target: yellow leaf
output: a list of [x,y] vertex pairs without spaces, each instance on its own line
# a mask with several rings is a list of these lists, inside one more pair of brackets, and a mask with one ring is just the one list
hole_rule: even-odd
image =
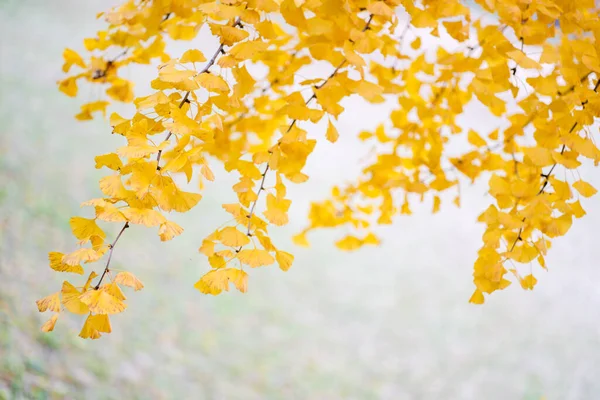
[[71,49],[66,48],[63,53],[64,63],[62,67],[62,72],[68,73],[72,65],[76,65],[82,68],[86,68],[86,64],[78,53]]
[[306,232],[303,232],[293,236],[292,239],[293,243],[299,246],[304,247],[309,247],[310,245],[306,237]]
[[184,53],[179,60],[180,63],[188,63],[203,62],[207,60],[201,51],[197,49],[191,49],[184,52]]
[[394,16],[394,12],[385,2],[381,1],[375,1],[377,2],[370,3],[367,7],[367,9],[371,14],[384,17],[390,18]]
[[60,291],[36,301],[39,312],[44,312],[48,310],[56,312],[60,312],[60,299],[59,295]]
[[582,180],[580,180],[572,184],[573,188],[575,188],[582,196],[586,197],[590,197],[596,194],[597,190],[590,184]]
[[216,295],[222,292],[223,290],[228,291],[229,287],[229,280],[227,274],[226,269],[215,269],[210,271],[200,278],[200,280],[193,286],[201,292],[205,294],[209,294]]
[[516,49],[506,53],[508,57],[515,61],[520,67],[528,69],[541,69],[540,64],[530,58],[521,50]]
[[122,312],[125,310],[126,306],[123,301],[112,295],[106,291],[102,290],[90,289],[79,297],[82,303],[86,304],[91,312],[98,314],[113,314]]
[[215,75],[211,73],[204,73],[199,75],[195,77],[196,82],[202,87],[209,91],[216,92],[229,92],[229,87],[227,83],[224,79],[219,76]]
[[288,216],[287,212],[291,204],[290,200],[279,198],[269,193],[267,196],[267,210],[263,213],[268,220],[275,225],[280,226],[287,224],[288,220]]
[[128,221],[135,224],[141,224],[150,227],[159,225],[165,223],[166,221],[165,217],[157,211],[149,209],[133,208],[126,208],[121,211]]
[[98,169],[102,168],[104,166],[108,167],[108,168],[116,171],[123,167],[122,161],[120,159],[117,154],[113,153],[101,155],[94,158],[96,163],[95,168]]
[[434,196],[433,203],[432,213],[434,214],[438,212],[439,212],[440,208],[441,200],[439,196]]
[[141,290],[144,286],[141,281],[130,272],[120,271],[122,272],[117,273],[114,279],[114,282],[122,285],[132,287],[136,291]]
[[573,214],[576,218],[580,218],[587,214],[586,213],[585,211],[582,207],[579,200],[569,204],[570,207]]
[[127,190],[123,184],[119,175],[111,175],[102,178],[99,182],[100,190],[107,196],[117,199],[122,199],[126,198],[129,194]]
[[90,288],[92,280],[96,278],[98,275],[95,271],[91,271],[87,279],[87,280],[82,289],[82,292],[84,292],[88,290]]
[[291,254],[287,252],[281,251],[276,251],[276,260],[281,270],[286,271],[290,268],[294,260],[294,256]]
[[329,122],[326,134],[326,139],[332,143],[334,143],[338,140],[339,134],[337,130],[330,120],[329,121]]
[[548,166],[554,164],[554,160],[552,156],[552,152],[548,149],[541,147],[533,147],[529,148],[524,148],[523,150],[524,154],[528,157],[531,163],[532,164],[539,167],[543,167]]
[[234,247],[240,247],[249,244],[250,240],[247,235],[241,232],[235,227],[224,227],[219,233],[220,240],[225,246]]
[[232,268],[228,268],[224,270],[229,281],[234,284],[234,285],[240,292],[245,293],[247,290],[247,283],[248,277],[247,273],[239,269]]
[[483,304],[485,300],[482,292],[478,289],[476,289],[473,294],[469,300],[470,303],[477,304]]
[[217,254],[221,252],[218,252],[208,257],[208,260],[211,267],[217,269],[225,267],[228,261],[224,257],[219,254]]
[[212,256],[215,252],[215,243],[209,240],[204,239],[201,246],[199,249],[199,251],[208,257]]
[[237,257],[241,263],[246,264],[253,268],[272,264],[276,261],[269,253],[268,251],[259,249],[255,249],[251,250],[242,250],[238,253]]
[[[77,267],[81,262],[93,262],[98,260],[102,255],[90,248],[81,248],[77,250],[68,254],[64,255],[62,259],[62,263],[73,267]],[[77,272],[75,271],[67,271],[70,272]]]
[[223,44],[227,46],[231,46],[247,38],[250,34],[246,31],[232,26],[221,25],[215,24],[210,24],[211,32],[215,35],[220,37]]
[[78,314],[85,314],[89,312],[89,307],[79,299],[81,292],[75,288],[72,284],[67,281],[64,281],[61,291],[62,303],[67,310],[73,313]]
[[473,145],[477,147],[482,147],[487,145],[487,143],[478,133],[471,129],[470,129],[468,133],[468,142]]
[[183,228],[174,222],[170,221],[166,221],[160,225],[159,232],[158,231],[161,241],[166,241],[170,240],[179,235],[183,232]]
[[197,74],[193,71],[185,70],[177,70],[173,64],[169,64],[159,67],[159,79],[162,81],[172,83],[178,83],[187,80]]
[[59,90],[64,93],[68,96],[70,97],[74,97],[77,95],[78,89],[75,77],[71,77],[63,80],[59,82]]
[[52,316],[52,317],[42,325],[41,330],[44,332],[49,332],[53,331],[54,328],[58,318],[59,314],[58,313],[53,315]]
[[64,254],[59,252],[50,252],[48,256],[50,263],[50,267],[54,270],[60,272],[70,272],[82,275],[84,272],[83,268],[78,263],[74,265],[69,265],[64,263],[63,260]]
[[98,236],[102,238],[106,237],[105,233],[99,228],[94,219],[88,219],[80,217],[72,217],[70,220],[70,225],[73,233],[75,237],[81,240],[88,240],[92,236]]
[[342,250],[351,251],[355,250],[363,246],[363,241],[356,237],[351,235],[347,235],[347,236],[340,240],[335,243],[336,247],[337,247]]
[[520,279],[520,283],[523,288],[524,289],[529,290],[533,290],[533,289],[537,282],[537,279],[532,275],[530,274]]
[[229,50],[229,53],[235,60],[242,61],[252,58],[260,53],[264,52],[268,47],[267,43],[258,40],[256,41],[247,41],[238,43]]
[[101,336],[100,332],[111,333],[111,327],[108,315],[102,314],[96,315],[89,315],[85,322],[79,335],[80,337],[85,338],[97,339]]

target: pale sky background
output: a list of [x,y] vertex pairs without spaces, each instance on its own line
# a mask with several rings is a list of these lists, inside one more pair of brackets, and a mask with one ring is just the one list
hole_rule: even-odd
[[[289,238],[304,227],[310,201],[324,198],[334,184],[353,179],[361,167],[356,161],[367,153],[355,137],[361,130],[374,127],[388,117],[389,108],[349,98],[337,125],[341,138],[334,146],[321,139],[305,170],[311,180],[288,189],[293,202],[288,227],[272,230],[275,243],[296,255],[294,266],[285,274],[274,266],[251,271],[247,295],[231,292],[214,298],[200,294],[192,286],[208,268],[206,260],[197,250],[203,237],[228,219],[219,204],[236,201],[230,187],[234,179],[218,174],[223,182],[210,185],[197,209],[175,218],[187,231],[170,243],[161,243],[153,229],[134,227],[126,232],[114,254],[115,267],[133,271],[147,286],[140,292],[128,292],[128,311],[112,319],[113,333],[93,342],[76,338],[83,321],[75,316],[61,316],[54,333],[41,336],[35,300],[59,289],[63,277],[48,269],[47,251],[68,251],[76,244],[67,227],[71,215],[89,215],[78,204],[101,194],[96,182],[105,172],[95,171],[93,157],[122,146],[122,138],[110,135],[109,121],[78,122],[73,117],[83,102],[99,99],[99,88],[81,88],[78,99],[68,99],[54,85],[61,76],[62,48],[82,49],[81,41],[100,26],[94,15],[106,7],[102,1],[10,1],[0,4],[1,75],[0,190],[0,393],[21,398],[44,392],[49,398],[230,399],[493,399],[596,399],[600,391],[600,282],[598,234],[600,207],[597,197],[581,201],[589,215],[575,222],[568,235],[555,241],[547,259],[548,272],[534,266],[538,284],[533,292],[521,290],[518,283],[487,298],[485,306],[467,304],[472,291],[472,267],[483,229],[475,219],[489,205],[485,182],[462,186],[462,208],[446,204],[438,215],[429,216],[430,204],[415,208],[414,216],[397,216],[394,225],[380,229],[382,246],[344,254],[332,245],[345,231],[324,231],[310,235],[311,249],[296,248]],[[487,130],[498,125],[475,104],[461,119],[464,126]],[[139,95],[155,73],[151,69],[131,70]],[[581,167],[581,176],[600,188],[598,171]],[[195,42],[209,54],[214,46],[202,36]],[[324,124],[310,129],[310,136],[324,137]],[[330,67],[313,71],[327,77]]]

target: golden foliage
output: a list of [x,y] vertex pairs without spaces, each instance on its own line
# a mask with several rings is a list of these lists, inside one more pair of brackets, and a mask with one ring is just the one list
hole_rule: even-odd
[[[215,295],[229,290],[229,282],[244,293],[249,286],[245,265],[254,268],[276,263],[285,271],[293,264],[294,256],[275,247],[267,228],[286,224],[292,200],[287,197],[287,185],[310,180],[303,170],[318,140],[338,141],[343,99],[355,95],[375,105],[392,99],[397,105],[388,118],[357,137],[376,152],[357,178],[334,188],[329,198],[311,205],[306,229],[294,237],[294,243],[308,247],[308,235],[312,230],[345,226],[352,230],[335,243],[340,249],[349,251],[381,244],[374,232],[378,226],[392,223],[395,215],[411,215],[414,202],[431,201],[434,214],[442,208],[442,192],[452,192],[453,203],[460,206],[460,181],[487,180],[492,202],[477,220],[485,225],[482,246],[474,262],[472,303],[482,304],[486,295],[509,286],[509,271],[525,290],[532,290],[537,282],[530,266],[523,277],[517,265],[537,262],[542,268],[552,239],[567,233],[575,219],[586,215],[578,196],[591,197],[598,191],[581,178],[560,180],[557,170],[575,171],[584,161],[600,162],[600,150],[588,128],[600,114],[600,43],[595,40],[600,31],[598,12],[592,0],[495,1],[477,0],[484,13],[476,19],[463,1],[381,1],[315,2],[279,1],[175,2],[129,0],[101,15],[108,25],[94,37],[83,39],[84,53],[69,48],[63,52],[65,78],[57,84],[67,96],[77,96],[79,86],[100,85],[106,96],[82,105],[76,119],[88,120],[105,113],[113,102],[132,103],[136,111],[129,117],[110,114],[111,132],[122,137],[122,145],[113,152],[95,157],[96,167],[110,170],[98,185],[104,197],[83,203],[93,209],[93,218],[73,217],[70,224],[78,246],[67,253],[50,252],[50,268],[60,272],[85,273],[82,264],[92,271],[83,287],[65,281],[61,291],[38,301],[39,311],[66,311],[89,315],[79,336],[95,339],[112,330],[107,316],[127,308],[119,284],[140,290],[143,284],[130,272],[110,273],[114,249],[130,223],[157,229],[161,242],[182,234],[184,228],[167,219],[167,212],[187,212],[202,199],[199,193],[183,191],[179,182],[197,180],[200,188],[216,178],[208,162],[219,162],[239,179],[232,188],[239,202],[222,206],[234,219],[202,240],[200,252],[207,256],[211,269],[194,285],[200,292]],[[458,119],[471,101],[477,101],[505,123],[487,130],[464,129]],[[212,55],[192,48],[181,54],[167,53],[168,41],[192,41],[205,24],[219,41]],[[148,63],[157,67],[149,96],[135,97],[127,69]],[[318,62],[330,65],[330,74],[300,79],[299,71]],[[308,137],[307,125],[325,122],[323,136]],[[111,222],[122,225],[111,244],[105,242]],[[463,143],[461,155],[448,149],[457,141]],[[44,332],[53,330],[57,313],[43,327]],[[103,259],[107,261],[97,274],[90,266]],[[438,46],[442,39],[453,46]]]

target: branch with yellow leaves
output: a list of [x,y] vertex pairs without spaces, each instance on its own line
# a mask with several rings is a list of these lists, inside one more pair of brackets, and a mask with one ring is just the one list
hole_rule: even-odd
[[[121,229],[113,243],[109,245],[109,254],[107,263],[101,276],[95,287],[97,291],[105,276],[110,270],[110,265],[112,258],[114,248],[124,232],[129,226],[129,222],[126,222]],[[221,43],[207,63],[197,75],[205,73],[210,73],[209,69],[213,66],[219,56],[220,55],[225,54],[224,47],[225,47],[224,43]],[[186,92],[178,106],[180,110],[187,101],[191,93],[191,90]],[[157,164],[156,170],[160,171],[160,165],[159,165],[162,153],[162,149],[158,151],[156,160]],[[174,134],[170,130],[163,142],[166,142]],[[239,17],[237,18],[232,26],[236,26],[241,25]]]
[[[541,176],[544,180],[540,189],[536,196],[542,195],[544,193],[545,189],[549,183],[549,180],[558,164],[558,162],[555,162],[547,173],[542,173]],[[519,230],[517,236],[511,246],[509,251],[513,251],[518,241],[522,240],[521,235],[523,231],[523,225]],[[576,120],[573,124],[569,131],[569,134],[573,133],[579,124]],[[600,86],[600,80],[599,78],[593,90],[596,94]],[[573,86],[558,96],[561,96],[574,90],[576,88]],[[560,153],[561,155],[565,152],[566,148],[565,143],[561,147]],[[581,80],[582,83],[587,79],[591,72],[588,72]],[[585,104],[586,103],[582,104],[582,109],[585,109]],[[523,218],[522,222],[525,222],[526,218]]]
[[[264,185],[268,171],[270,168],[268,161],[262,173],[262,177],[256,197],[250,208],[249,212],[247,216],[248,222],[246,236],[252,236],[251,226],[252,228],[252,217],[254,213],[261,194],[265,189]],[[315,90],[323,88],[340,70],[348,62],[345,58],[324,81],[318,85],[315,85]],[[364,32],[368,30],[375,15],[370,14],[365,26],[361,32]],[[285,135],[291,131],[297,122],[297,119],[293,119],[284,134]],[[314,91],[312,95],[304,102],[307,107],[316,97],[316,91]],[[235,252],[239,252],[243,246],[240,246]],[[273,153],[270,149],[268,153]],[[276,144],[279,145],[280,141]]]

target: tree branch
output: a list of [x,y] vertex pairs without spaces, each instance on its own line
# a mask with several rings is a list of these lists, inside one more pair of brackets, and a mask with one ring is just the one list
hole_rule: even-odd
[[[220,54],[225,54],[224,48],[225,44],[222,42],[202,70],[195,75],[194,76],[200,75],[204,73],[208,73],[210,68],[213,66]],[[178,106],[178,108],[182,108],[184,104],[188,101],[191,91],[187,91]],[[157,165],[156,169],[160,171],[161,167],[159,166],[163,150],[159,150],[157,154]],[[169,140],[173,133],[170,130],[163,142]],[[234,27],[241,24],[239,16],[232,26]]]
[[[264,183],[268,172],[270,168],[268,161],[266,166],[262,173],[262,179],[259,188],[257,192],[257,196],[250,208],[249,214],[247,216],[248,220],[247,231],[247,236],[252,236],[251,229],[251,220],[253,215],[261,193],[264,191]],[[343,67],[347,61],[344,59],[325,80],[324,82],[319,85],[315,86],[316,90],[320,89],[328,83],[339,71]],[[370,25],[375,15],[370,14],[365,26],[362,31],[363,32],[367,31],[370,27]],[[285,134],[289,133],[293,128],[298,120],[294,118],[286,130]],[[316,92],[314,92],[311,97],[306,100],[305,105],[308,105],[312,100],[316,99]],[[243,246],[240,246],[235,252],[239,252]],[[280,141],[276,144],[279,145]]]
[[96,286],[95,285],[95,290],[98,290],[105,276],[109,271],[109,269],[111,261],[114,248],[122,235],[124,232],[129,226],[129,222],[126,222],[123,226],[115,239],[112,244],[110,244],[109,254],[106,266]]

